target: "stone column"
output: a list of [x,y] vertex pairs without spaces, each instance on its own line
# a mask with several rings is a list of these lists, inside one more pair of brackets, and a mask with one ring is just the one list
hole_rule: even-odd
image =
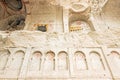
[[55,56],[55,71],[58,71],[58,58],[59,57]]
[[64,32],[69,32],[69,9],[63,8],[63,20],[64,28]]
[[109,61],[107,58],[107,54],[109,51],[107,47],[105,46],[101,46],[102,48],[103,56],[105,60],[106,66],[105,67],[108,71],[110,74],[110,76],[108,77],[110,77],[114,80],[113,72],[110,66]]
[[29,0],[23,0],[25,4],[26,8],[27,16],[25,21],[25,25],[24,30],[30,30],[29,27],[33,25],[30,25],[31,21],[31,9]]
[[25,22],[25,25],[24,30],[33,30],[31,29],[35,27],[34,26],[33,27],[31,23],[32,21],[31,17],[32,19],[31,15],[27,15]]
[[71,73],[69,73],[71,77],[73,73],[74,75],[74,67],[73,66],[74,62],[73,57],[74,57],[74,53],[72,52],[74,52],[72,48],[68,48],[69,58],[69,71]]
[[41,66],[41,70],[43,73],[44,68],[45,56],[44,56],[40,59],[42,59]]
[[18,80],[24,80],[24,79],[26,76],[27,71],[28,67],[29,58],[31,53],[31,47],[28,47],[26,51],[23,63],[21,69],[20,73],[19,78]]
[[60,33],[64,31],[63,24],[63,7],[57,6],[56,9],[56,24],[55,31]]
[[[7,74],[9,70],[9,68],[11,64],[13,55],[14,55],[15,51],[15,49],[11,48],[9,49],[8,49],[10,53],[10,55],[9,55],[7,63],[5,67],[4,74]],[[10,77],[8,74],[7,77]]]

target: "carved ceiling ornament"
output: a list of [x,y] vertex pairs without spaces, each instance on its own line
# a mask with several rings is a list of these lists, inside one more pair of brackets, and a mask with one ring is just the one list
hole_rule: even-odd
[[102,9],[108,1],[109,0],[47,0],[48,2],[49,3],[53,5],[59,5],[69,9],[71,9],[76,12],[84,11],[86,9],[90,6],[91,8],[91,13],[99,13],[103,10]]
[[89,6],[81,3],[74,3],[73,5],[72,3],[71,9],[75,12],[81,12],[85,11],[88,7]]
[[91,13],[96,14],[96,13],[100,13],[102,10],[102,9],[108,1],[109,0],[88,0],[88,4],[90,5],[91,9]]

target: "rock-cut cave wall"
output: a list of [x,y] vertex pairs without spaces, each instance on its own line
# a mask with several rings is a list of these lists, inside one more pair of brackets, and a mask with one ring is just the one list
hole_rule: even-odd
[[103,14],[103,16],[106,23],[106,26],[107,24],[109,28],[118,28],[120,24],[120,0],[108,0],[108,2],[103,9],[104,16]]
[[25,25],[24,21],[25,21],[26,14],[26,10],[23,0],[0,0],[0,30],[18,30],[23,29],[24,25]]

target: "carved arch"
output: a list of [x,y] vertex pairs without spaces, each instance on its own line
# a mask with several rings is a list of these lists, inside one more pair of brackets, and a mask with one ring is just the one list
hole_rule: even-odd
[[48,51],[45,56],[44,66],[44,70],[48,71],[52,71],[55,70],[55,53],[52,51]]
[[24,60],[25,52],[21,50],[20,50],[18,51],[17,51],[13,54],[12,59],[9,66],[9,70],[15,71],[14,72],[13,74],[18,75],[19,74]]
[[[120,70],[120,53],[116,51],[111,51],[110,55],[109,53],[110,58],[112,61],[111,62],[112,64],[115,68],[119,68]],[[114,65],[115,65],[116,66],[114,66]]]
[[29,65],[30,63],[29,68],[29,70],[32,71],[37,71],[41,70],[41,66],[42,58],[42,53],[40,51],[37,51],[33,52],[33,53],[30,58]]
[[90,52],[90,56],[91,68],[94,70],[104,70],[105,69],[101,56],[98,52],[94,51],[92,51]]
[[4,51],[2,52],[1,50],[0,57],[0,70],[4,70],[8,61],[8,57],[10,56],[10,52],[7,50],[8,51]]
[[76,70],[87,70],[88,69],[87,64],[86,58],[85,54],[81,51],[76,51],[74,54],[74,66]]
[[69,17],[69,25],[70,27],[72,23],[76,21],[83,21],[87,23],[92,31],[96,31],[95,30],[93,23],[89,20],[89,16],[87,15],[88,16],[85,15],[73,14]]
[[68,70],[68,56],[67,52],[63,51],[60,51],[58,54],[58,69],[61,70]]

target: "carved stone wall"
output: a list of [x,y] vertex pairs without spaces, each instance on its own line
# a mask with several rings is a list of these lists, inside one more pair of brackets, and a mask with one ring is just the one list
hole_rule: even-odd
[[[13,79],[15,80],[20,79],[35,80],[33,79],[42,80],[47,79],[49,80],[58,78],[62,80],[64,77],[64,80],[69,79],[72,77],[73,80],[85,80],[89,79],[93,80],[97,79],[102,80],[118,80],[120,79],[119,74],[120,73],[118,69],[116,74],[116,65],[118,65],[120,60],[118,57],[119,57],[119,52],[116,52],[120,50],[119,48],[109,48],[102,46],[104,47],[97,47],[79,48],[78,49],[72,48],[67,48],[69,49],[64,48],[60,48],[52,49],[53,48],[47,49],[39,48],[33,47],[35,48],[30,47],[22,48],[10,48],[3,50],[1,50],[0,56],[5,59],[1,59],[3,60],[7,63],[3,65],[0,59],[0,65],[4,67],[4,69],[1,69],[0,72],[0,80],[8,79],[7,80]],[[111,57],[109,56],[115,56],[114,59]],[[120,67],[119,65],[117,69]],[[111,59],[112,61],[112,62],[110,61]],[[9,54],[8,52],[9,50]],[[107,51],[107,55],[106,53]]]
[[[59,79],[64,80],[68,79],[79,80],[85,80],[89,79],[94,80],[98,79],[101,80],[118,80],[120,79],[119,74],[119,60],[119,49],[119,44],[115,44],[118,39],[119,38],[113,39],[113,37],[114,33],[108,33],[105,35],[95,32],[87,33],[82,33],[78,34],[78,32],[76,32],[60,34],[53,33],[49,34],[37,31],[32,31],[34,32],[28,31],[15,31],[10,33],[2,32],[0,34],[1,34],[1,38],[0,59],[0,79],[2,80],[6,79],[11,80],[15,79],[32,80],[36,79],[39,80],[46,80],[46,79],[50,80]],[[110,34],[111,38],[107,36]],[[2,62],[4,61],[5,63]]]
[[[12,32],[6,31],[0,31],[0,80],[59,80],[100,80],[120,80],[120,40],[119,16],[119,0],[114,1],[112,0],[16,0],[18,1],[12,0],[0,0],[0,30],[9,30]],[[41,32],[41,29],[37,29],[41,26],[45,28],[44,32]],[[12,31],[14,30],[22,30],[20,31]],[[112,8],[111,4],[114,4]],[[116,10],[110,10],[114,8]],[[33,30],[31,31],[25,31],[27,30]]]

